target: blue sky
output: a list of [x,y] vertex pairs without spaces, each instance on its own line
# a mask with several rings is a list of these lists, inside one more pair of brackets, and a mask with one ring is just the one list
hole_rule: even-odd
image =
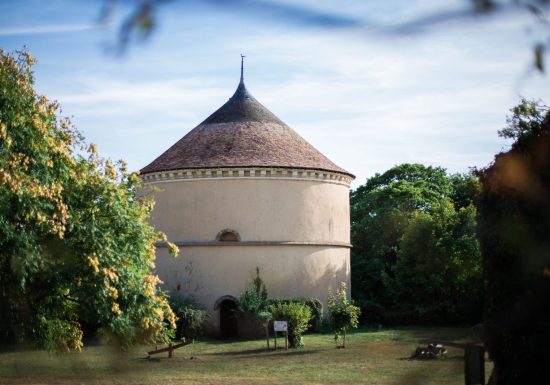
[[[88,141],[97,143],[102,154],[113,159],[125,159],[132,170],[142,168],[214,111],[232,95],[238,83],[240,54],[245,54],[245,83],[254,96],[325,155],[357,176],[354,187],[365,182],[366,178],[402,162],[417,162],[444,167],[453,172],[466,172],[470,166],[484,167],[509,143],[497,137],[497,131],[505,125],[507,112],[521,96],[550,101],[550,78],[529,71],[531,49],[538,36],[531,16],[509,11],[490,18],[445,19],[445,15],[468,10],[469,1],[393,0],[382,1],[274,0],[259,8],[256,1],[174,0],[165,4],[157,13],[158,26],[147,43],[132,44],[123,56],[114,55],[109,49],[115,43],[118,23],[127,11],[123,3],[108,23],[99,25],[97,21],[103,1],[3,0],[0,4],[0,46],[9,51],[26,45],[39,61],[35,69],[38,92],[58,100]],[[439,22],[419,25],[410,21],[428,19],[435,13]]]

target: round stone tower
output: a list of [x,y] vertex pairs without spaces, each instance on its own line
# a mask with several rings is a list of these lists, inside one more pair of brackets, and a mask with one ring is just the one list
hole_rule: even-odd
[[159,244],[157,250],[157,272],[169,290],[192,296],[212,314],[212,325],[218,333],[229,335],[235,333],[231,310],[235,305],[235,301],[255,275],[257,267],[271,297],[315,297],[326,306],[327,288],[335,288],[343,281],[350,285],[350,241],[349,188],[353,175],[333,163],[256,100],[245,88],[241,69],[241,80],[235,93],[225,104],[156,159],[140,171],[145,193],[153,193],[156,203],[152,215],[152,224],[181,248],[178,258],[169,257],[166,245]]

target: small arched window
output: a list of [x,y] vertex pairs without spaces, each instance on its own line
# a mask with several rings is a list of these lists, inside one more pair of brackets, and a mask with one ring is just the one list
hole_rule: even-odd
[[217,242],[218,241],[229,242],[239,242],[240,240],[240,235],[235,230],[229,229],[225,229],[221,231],[220,231],[216,237]]

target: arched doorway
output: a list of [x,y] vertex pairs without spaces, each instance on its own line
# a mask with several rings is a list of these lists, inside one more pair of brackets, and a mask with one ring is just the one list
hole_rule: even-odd
[[219,298],[214,305],[214,310],[219,310],[219,318],[220,336],[223,338],[234,338],[238,336],[237,302],[236,298],[230,295],[226,295]]

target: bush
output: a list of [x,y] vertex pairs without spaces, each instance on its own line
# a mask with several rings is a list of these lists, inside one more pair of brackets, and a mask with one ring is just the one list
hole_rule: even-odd
[[267,292],[266,286],[260,275],[258,266],[256,269],[256,275],[248,285],[244,292],[240,295],[237,304],[239,337],[244,338],[253,338],[258,337],[264,334],[271,315],[268,311]]
[[312,313],[312,317],[308,325],[307,331],[321,331],[323,322],[323,306],[320,300],[315,298],[301,297],[282,298],[271,299],[267,301],[269,306],[277,304],[285,303],[296,303],[303,304],[309,307]]
[[360,309],[351,302],[347,300],[346,293],[346,285],[343,281],[339,288],[334,296],[329,288],[328,303],[328,307],[330,323],[335,335],[335,340],[338,341],[342,336],[343,338],[342,347],[345,347],[347,329],[348,330],[352,328],[357,328],[358,324],[358,320],[360,313]]
[[192,298],[183,296],[179,294],[172,294],[170,298],[170,306],[177,317],[176,326],[176,337],[179,338],[188,338],[186,339],[194,338],[202,334],[204,329],[205,324],[209,317],[208,313],[204,310],[202,310]]
[[40,332],[43,333],[44,346],[49,351],[54,351],[59,353],[64,352],[68,352],[72,350],[80,350],[83,346],[82,340],[83,334],[79,324],[74,321],[67,321],[58,319],[56,320],[48,320],[42,317],[40,326],[41,328]]
[[258,317],[259,314],[267,310],[267,290],[265,284],[260,276],[258,267],[256,267],[256,276],[245,290],[239,297],[237,306],[241,315]]
[[303,303],[296,303],[291,302],[287,303],[282,303],[272,304],[269,308],[272,314],[274,320],[283,320],[288,322],[288,336],[289,346],[293,348],[303,346],[302,335],[307,329],[312,316],[311,308]]

